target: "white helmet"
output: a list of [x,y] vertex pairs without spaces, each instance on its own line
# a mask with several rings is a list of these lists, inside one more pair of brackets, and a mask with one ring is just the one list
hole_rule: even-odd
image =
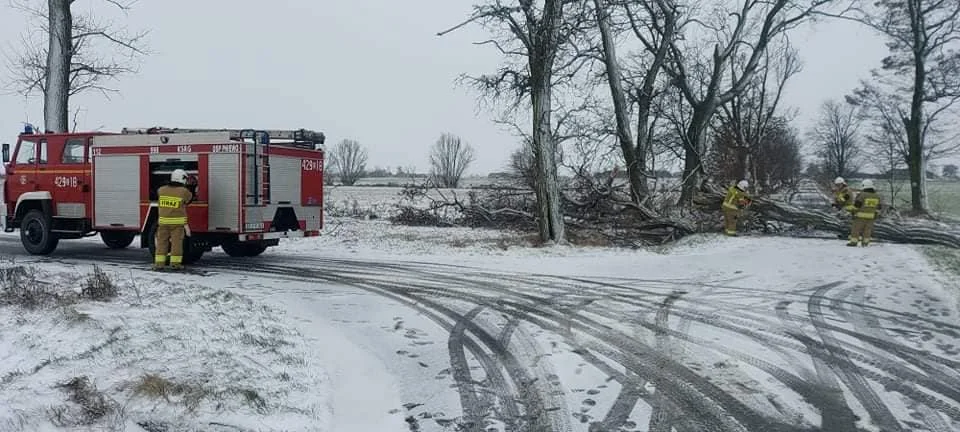
[[842,177],[836,177],[834,181],[834,184],[837,185],[846,184],[846,182],[844,178]]
[[187,180],[187,174],[185,170],[181,169],[175,169],[171,174],[171,182],[181,183],[185,184]]
[[874,185],[872,180],[870,179],[866,179],[862,181],[861,185],[862,189],[869,189],[874,188]]
[[749,184],[747,180],[742,180],[737,183],[737,187],[742,190],[746,190],[749,186]]

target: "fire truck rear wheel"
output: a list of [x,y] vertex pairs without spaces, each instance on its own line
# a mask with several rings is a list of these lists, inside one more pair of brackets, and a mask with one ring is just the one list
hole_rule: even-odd
[[232,243],[225,243],[220,246],[230,257],[256,257],[266,251],[267,247],[266,245],[255,243],[234,242]]
[[59,238],[51,230],[51,225],[49,220],[42,211],[37,209],[28,211],[21,222],[20,229],[21,241],[24,247],[30,254],[39,255],[47,255],[53,252],[56,248],[59,242]]
[[134,240],[137,234],[129,232],[101,232],[100,234],[101,238],[105,245],[112,249],[123,249],[128,247]]

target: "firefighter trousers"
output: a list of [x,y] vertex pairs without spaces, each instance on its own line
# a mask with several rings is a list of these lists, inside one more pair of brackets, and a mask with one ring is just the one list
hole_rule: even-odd
[[185,229],[183,225],[172,225],[162,224],[157,227],[155,242],[155,266],[164,266],[166,263],[166,259],[169,252],[171,266],[178,266],[182,265],[184,240],[185,236]]
[[724,224],[724,233],[731,236],[736,234],[739,215],[739,210],[735,210],[726,208],[723,208]]
[[867,219],[854,217],[853,219],[851,231],[848,244],[854,246],[861,242],[863,246],[868,246],[871,240],[873,228],[875,220],[873,219]]

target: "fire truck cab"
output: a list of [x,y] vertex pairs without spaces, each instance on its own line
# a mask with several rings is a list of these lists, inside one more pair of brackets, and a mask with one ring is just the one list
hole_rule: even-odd
[[206,252],[217,246],[233,257],[252,257],[279,243],[280,238],[318,236],[323,226],[323,199],[324,133],[305,130],[124,128],[120,133],[95,132],[77,133],[35,133],[29,125],[19,136],[16,145],[3,144],[3,165],[0,169],[0,225],[6,233],[19,229],[22,246],[31,254],[46,255],[54,252],[60,240],[77,239],[99,234],[108,248],[121,249],[130,246],[139,234],[141,248],[148,248],[153,254],[157,215],[157,188],[168,182],[173,169],[184,169],[196,182],[190,186],[195,198],[187,207],[188,223],[184,249],[184,263],[195,263]]

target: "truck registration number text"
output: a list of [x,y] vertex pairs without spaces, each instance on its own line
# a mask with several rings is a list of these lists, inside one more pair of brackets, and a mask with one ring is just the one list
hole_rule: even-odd
[[60,188],[75,188],[79,185],[79,181],[78,177],[74,176],[70,177],[64,176],[56,176],[54,179],[54,185]]
[[302,159],[302,171],[322,171],[323,168],[320,160],[312,159]]

